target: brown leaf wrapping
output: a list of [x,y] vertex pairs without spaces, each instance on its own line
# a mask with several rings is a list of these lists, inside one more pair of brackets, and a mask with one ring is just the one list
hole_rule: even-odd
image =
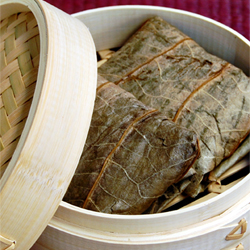
[[163,211],[167,209],[169,205],[176,197],[182,194],[185,189],[190,183],[189,177],[185,179],[180,181],[170,186],[163,195],[153,202],[151,205],[145,212],[146,213],[150,214],[163,212]]
[[229,157],[234,152],[250,131],[250,80],[241,70],[221,59],[208,53],[190,38],[157,16],[150,19],[105,63],[99,69],[99,74],[109,80],[114,82],[122,88],[130,92],[139,100],[145,104],[160,111],[178,124],[195,131],[200,140],[201,156],[193,167],[197,174],[193,176],[192,183],[186,190],[192,197],[197,195],[198,186],[204,175],[214,169],[225,158]]
[[72,204],[88,209],[107,213],[126,214],[140,214],[146,210],[151,204],[155,200],[164,193],[169,186],[175,182],[179,181],[186,173],[199,155],[198,141],[195,133],[177,125],[168,119],[159,112],[146,106],[139,101],[131,94],[110,82],[103,84],[99,77],[99,85],[90,128],[85,146],[79,163],[72,181],[64,198],[64,200]]

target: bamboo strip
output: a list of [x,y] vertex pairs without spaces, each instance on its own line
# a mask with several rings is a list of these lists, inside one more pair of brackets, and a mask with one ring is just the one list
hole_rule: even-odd
[[29,47],[29,49],[31,56],[33,59],[33,61],[35,57],[40,55],[39,43],[39,39],[37,42],[37,36],[32,38],[28,41],[27,42],[27,43]]
[[3,108],[1,108],[0,111],[0,118],[1,122],[0,131],[0,135],[3,136],[11,127],[11,126],[8,119],[6,112],[7,111]]
[[[38,72],[38,68],[36,67],[34,68],[28,72],[23,76],[23,80],[26,87],[27,88],[28,86],[36,81]],[[36,59],[38,59],[38,60],[34,61],[37,63],[39,63],[39,55],[38,57],[37,55]]]
[[9,144],[20,136],[25,124],[26,120],[26,119],[22,121],[15,126],[14,126],[10,129],[3,135],[1,139],[4,146],[5,145],[9,145]]
[[[34,66],[34,70],[36,68],[38,68],[39,64],[40,56],[38,53],[38,55],[34,57],[32,61]],[[36,71],[37,73],[37,70]],[[25,76],[24,75],[24,77],[25,77]]]
[[19,45],[26,42],[30,39],[38,35],[39,33],[38,27],[33,28],[32,30],[26,31],[28,32],[24,34],[19,37],[16,41],[16,46],[20,46]]
[[27,27],[29,23],[33,21],[36,23],[36,25],[34,25],[34,27],[37,26],[37,21],[38,20],[34,19],[34,16],[32,12],[25,12],[27,13],[23,13],[27,16]]
[[98,51],[98,53],[101,59],[109,59],[112,55],[113,53],[114,55],[114,51],[109,49],[104,50]]
[[[14,32],[13,32],[9,35],[8,36],[5,40],[5,53],[7,54],[15,48],[15,34],[15,30],[13,30]],[[11,32],[7,32],[7,34],[9,33]]]
[[165,210],[173,206],[174,205],[175,205],[179,203],[188,198],[188,196],[186,195],[181,194],[176,197],[169,203],[164,207]]
[[18,107],[16,102],[15,99],[13,92],[14,91],[10,88],[9,88],[2,93],[2,97],[6,112],[7,112],[7,115],[11,114],[14,110]]
[[29,102],[24,103],[24,105],[20,106],[11,113],[8,117],[9,121],[11,125],[11,126],[15,126],[18,122],[22,121],[23,119],[27,117],[31,103],[32,100],[27,101]]
[[[245,177],[242,177],[226,185],[222,185],[217,183],[218,182],[211,182],[208,186],[208,190],[210,193],[200,198],[196,199],[192,202],[187,205],[180,207],[180,209],[187,208],[185,207],[190,207],[194,205],[199,204],[203,202],[207,201],[212,198],[224,192],[232,187],[242,180]],[[180,194],[175,198],[168,204],[165,207],[165,209],[169,209],[170,208],[174,205],[176,205],[181,202],[188,198],[188,196],[186,195]],[[228,174],[225,174],[225,178],[229,176]],[[236,173],[240,170],[238,169],[236,170],[239,170],[234,173]],[[244,165],[245,167],[249,165]]]
[[3,103],[2,96],[0,96],[0,108],[2,108],[3,107]]
[[34,28],[36,25],[37,27],[37,22],[36,21],[31,14],[31,17],[29,12],[27,15],[27,22],[28,20],[27,26],[28,30]]
[[8,19],[5,19],[1,21],[0,24],[0,29],[2,29],[2,27],[6,26],[8,22]]
[[[16,20],[12,22],[10,21],[8,26],[7,28],[7,32],[11,30],[15,29],[16,26],[25,21],[27,17],[24,15],[26,13],[21,13]],[[9,19],[5,19],[3,22],[7,23],[6,21]],[[17,16],[12,16],[15,17]]]
[[0,22],[4,24],[1,25],[0,32],[0,42],[4,41],[4,39],[2,39],[4,35],[5,35],[7,30],[7,25],[8,21],[7,19],[5,23],[4,21]]
[[4,49],[4,42],[0,42],[0,51],[1,53]]
[[22,78],[21,74],[19,70],[18,70],[14,72],[9,76],[10,83],[15,96],[17,97],[19,95],[23,92],[25,91],[25,86],[23,81]]
[[8,20],[8,25],[9,25],[14,22],[17,18],[17,13],[15,13],[9,17]]
[[99,67],[107,61],[107,59],[101,59],[103,60],[99,60],[97,63],[97,67]]
[[216,190],[211,190],[211,193],[208,194],[203,197],[196,200],[192,202],[187,205],[183,206],[181,209],[193,206],[209,200],[214,197],[215,197],[221,193],[222,193],[229,189],[238,183],[243,179],[243,177],[227,185],[223,186],[221,186],[215,189]]
[[0,40],[0,42],[2,42],[6,40],[7,38],[15,33],[15,30],[14,29],[10,31],[9,30],[7,34],[5,31],[3,35],[1,35]]
[[217,183],[213,182],[209,184],[208,190],[212,193],[216,193],[219,194],[224,192],[235,185],[243,179],[245,177],[242,177],[226,185],[221,185]]
[[7,64],[6,62],[5,51],[1,51],[0,54],[0,68],[1,72],[2,70]]
[[33,69],[33,65],[31,60],[30,53],[31,52],[27,51],[25,52],[19,56],[18,57],[18,62],[20,70],[22,74],[22,75],[26,75],[25,74]]
[[21,44],[17,47],[8,53],[7,58],[6,56],[7,63],[9,63],[19,56],[23,53],[27,51],[28,49],[29,51],[29,45],[28,43],[24,43],[22,44]]
[[7,79],[6,79],[0,83],[0,94],[2,94],[5,90],[11,86],[9,79],[8,77]]
[[33,84],[31,84],[25,89],[27,90],[21,93],[21,94],[16,97],[16,101],[18,106],[22,105],[23,104],[27,101],[32,98],[35,90],[36,85],[35,82],[34,84],[35,80],[33,80]]
[[16,148],[18,142],[17,140],[15,141],[14,142],[10,144],[1,151],[0,152],[0,165],[2,165],[6,163],[8,159],[9,160],[11,158]]
[[1,43],[4,42],[3,36],[6,35],[7,25],[7,21],[6,24],[0,28],[0,41]]
[[2,138],[0,138],[0,151],[4,149],[4,144],[3,146]]
[[0,73],[0,81],[2,82],[4,80],[10,75],[14,72],[19,69],[19,67],[17,59],[13,61],[4,68]]
[[8,160],[6,163],[5,163],[1,166],[0,167],[0,179],[1,179],[4,173],[8,166],[9,162]]
[[[15,31],[15,39],[17,39],[22,35],[25,33],[26,33],[26,22],[24,21],[22,22],[17,25],[16,24]],[[22,12],[21,14],[23,14]],[[19,16],[20,18],[20,15]]]

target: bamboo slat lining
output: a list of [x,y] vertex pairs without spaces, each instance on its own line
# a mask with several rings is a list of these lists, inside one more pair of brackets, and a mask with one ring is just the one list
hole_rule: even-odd
[[1,20],[0,27],[0,110],[0,179],[14,152],[23,129],[27,118],[33,95],[37,78],[40,50],[40,41],[38,28],[36,20],[31,12],[24,12],[20,13],[17,13],[5,19]]

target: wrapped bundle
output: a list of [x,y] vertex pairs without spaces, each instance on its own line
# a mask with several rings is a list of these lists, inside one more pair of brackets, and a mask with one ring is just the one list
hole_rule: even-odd
[[199,149],[197,137],[194,132],[175,124],[158,111],[145,105],[136,99],[134,96],[113,83],[99,77],[98,82],[97,94],[90,128],[87,139],[79,164],[66,194],[64,200],[72,204],[91,210],[108,213],[123,214],[141,214],[159,197],[163,194],[170,185],[180,180],[190,168],[197,158],[199,154]]
[[130,92],[143,103],[160,111],[179,125],[195,131],[199,139],[201,152],[200,158],[195,162],[192,171],[196,174],[192,174],[191,183],[184,191],[194,198],[202,188],[200,184],[204,176],[218,166],[222,160],[231,156],[249,133],[250,129],[250,80],[240,69],[221,59],[208,53],[189,37],[159,17],[153,17],[146,22],[108,61],[99,67],[99,74]]

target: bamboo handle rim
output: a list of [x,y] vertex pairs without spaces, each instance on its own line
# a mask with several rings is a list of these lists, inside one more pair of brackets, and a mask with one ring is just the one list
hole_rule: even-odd
[[240,243],[236,248],[235,250],[244,250],[244,246]]
[[[236,227],[227,235],[225,239],[228,241],[233,240],[237,240],[241,238],[242,238],[245,233],[247,229],[247,223],[246,219],[242,218],[244,219],[241,219]],[[240,229],[241,227],[241,232],[238,234],[234,234]]]
[[11,240],[4,237],[0,235],[0,242],[2,242],[7,245],[9,246],[5,249],[8,250],[15,249],[16,241],[15,240]]

